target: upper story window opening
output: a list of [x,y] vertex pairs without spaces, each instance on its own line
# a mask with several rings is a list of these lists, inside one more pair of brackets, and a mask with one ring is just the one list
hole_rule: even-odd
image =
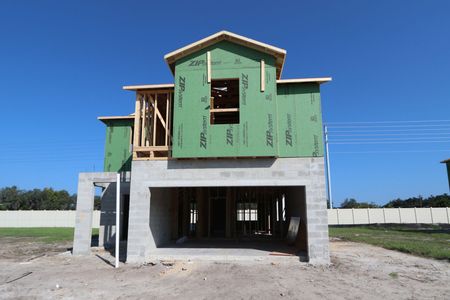
[[239,79],[217,79],[211,81],[210,115],[210,124],[239,124]]

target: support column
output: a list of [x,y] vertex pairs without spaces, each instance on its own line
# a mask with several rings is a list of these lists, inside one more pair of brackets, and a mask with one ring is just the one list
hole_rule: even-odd
[[151,249],[155,249],[156,247],[150,227],[150,215],[151,193],[150,188],[144,185],[141,181],[139,177],[132,173],[132,177],[130,189],[130,199],[129,222],[127,248],[127,263],[143,263],[149,255]]
[[79,176],[77,196],[76,215],[74,239],[73,250],[73,255],[89,255],[90,251],[92,234],[92,223],[95,187],[93,183],[87,175],[81,172]]
[[73,247],[73,255],[89,255],[90,251],[92,234],[92,229],[93,211],[95,191],[94,183],[101,183],[116,182],[116,173],[108,172],[101,172],[97,173],[79,173],[77,198],[76,213],[75,227]]
[[309,263],[314,264],[330,264],[329,251],[328,220],[324,172],[324,163],[323,158],[311,158],[310,175],[311,180],[310,184],[305,187],[306,199],[306,211],[307,245]]

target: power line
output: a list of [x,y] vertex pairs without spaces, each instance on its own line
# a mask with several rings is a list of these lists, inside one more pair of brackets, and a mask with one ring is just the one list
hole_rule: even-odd
[[450,132],[450,127],[448,128],[427,128],[407,129],[374,129],[376,130],[371,129],[367,130],[368,129],[364,129],[350,130],[335,130],[327,132],[330,134],[335,133],[351,133],[355,132],[359,133],[364,132],[403,132],[422,131],[434,131],[449,130]]
[[450,135],[450,132],[440,132],[432,133],[434,132],[430,133],[372,133],[364,134],[360,133],[352,134],[332,134],[332,136],[338,137],[351,136],[349,137],[358,136],[405,136],[424,135]]
[[413,124],[403,125],[405,124],[401,124],[399,125],[341,125],[333,125],[328,127],[331,128],[348,128],[353,129],[358,128],[356,129],[363,128],[404,128],[402,127],[411,128],[432,127],[441,127],[443,126],[448,128],[449,124],[423,124],[419,125]]
[[369,154],[388,153],[420,153],[439,152],[449,152],[450,150],[401,150],[395,151],[396,150],[392,151],[337,151],[332,153],[335,154]]
[[450,122],[450,120],[407,120],[405,121],[370,121],[350,122],[329,122],[325,123],[326,125],[335,124],[378,124],[397,123],[421,123],[440,122]]
[[359,144],[395,144],[400,143],[398,144],[407,143],[449,143],[450,141],[450,140],[446,141],[436,141],[430,140],[432,141],[392,141],[390,142],[386,141],[368,142],[328,142],[331,144],[341,144],[345,145],[346,144],[350,145],[350,144],[354,145]]
[[399,141],[414,140],[418,140],[437,139],[444,139],[450,141],[449,137],[429,137],[425,136],[423,137],[396,137],[392,138],[388,137],[384,138],[367,138],[369,139],[364,138],[352,139],[342,138],[338,139],[330,140],[330,142],[334,142],[338,141],[342,142],[361,141],[393,141],[397,140]]

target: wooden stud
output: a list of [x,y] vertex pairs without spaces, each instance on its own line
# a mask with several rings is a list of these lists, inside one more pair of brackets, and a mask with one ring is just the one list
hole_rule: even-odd
[[156,146],[156,127],[157,123],[156,120],[156,116],[158,112],[157,104],[158,98],[158,94],[155,94],[154,111],[154,113],[153,118],[154,116],[153,123],[153,146]]
[[152,105],[153,105],[157,116],[161,122],[164,128],[166,128],[166,121],[165,123],[164,119],[161,114],[157,108],[157,103],[155,100],[154,102],[152,98],[150,98],[151,103],[152,101]]
[[[168,121],[169,109],[169,93],[167,93],[166,104],[166,119],[165,117],[166,122]],[[168,130],[168,126],[167,125],[163,127],[165,127],[165,144],[167,147],[168,143],[168,134],[169,134]]]
[[142,120],[141,139],[141,144],[142,146],[146,146],[146,137],[145,133],[146,129],[146,98],[145,93],[142,97],[142,104],[141,111],[142,109],[141,116]]
[[211,109],[210,111],[211,113],[216,112],[238,112],[239,110],[239,108],[224,108],[220,109]]
[[172,105],[172,94],[173,93],[169,92],[169,113],[167,121],[167,125],[169,138],[169,147],[172,143],[171,134],[171,123]]
[[135,116],[134,127],[134,146],[140,146],[139,140],[140,130],[140,119],[141,105],[140,94],[136,92]]
[[261,92],[264,92],[265,90],[265,62],[263,58],[261,61],[261,77],[260,75],[261,79]]
[[152,122],[152,117],[153,109],[150,103],[149,98],[148,96],[147,99],[147,105],[148,109],[147,118],[148,125],[147,136],[148,134],[147,141],[147,146],[150,146],[151,140],[153,138],[152,134],[152,130],[151,126]]
[[211,81],[211,55],[210,51],[207,51],[207,82],[210,83]]

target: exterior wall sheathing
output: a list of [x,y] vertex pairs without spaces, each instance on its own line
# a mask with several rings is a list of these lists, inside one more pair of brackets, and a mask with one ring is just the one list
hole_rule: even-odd
[[131,130],[134,120],[109,120],[105,122],[107,126],[106,135],[104,167],[104,172],[114,172],[131,171],[131,166],[132,155],[131,150]]

